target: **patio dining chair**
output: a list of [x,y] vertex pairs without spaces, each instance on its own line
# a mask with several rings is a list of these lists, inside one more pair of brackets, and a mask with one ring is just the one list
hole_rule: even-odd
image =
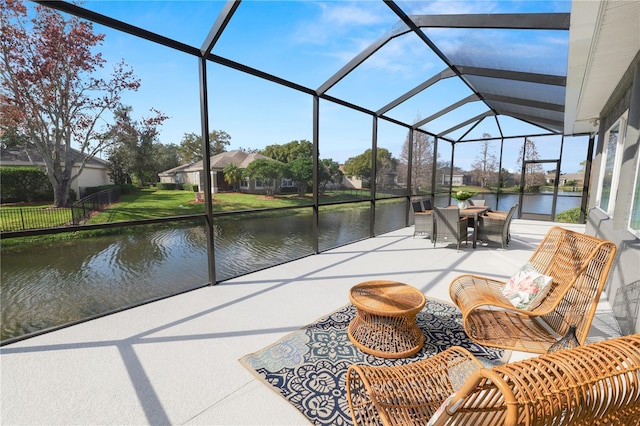
[[468,199],[467,201],[470,206],[476,206],[480,207],[481,206],[485,206],[486,200],[480,199]]
[[[537,278],[530,275],[532,268],[541,277],[550,277],[550,282],[541,293],[541,297],[527,306],[514,305],[504,292],[506,282],[492,278],[469,274],[459,276],[451,282],[449,290],[451,299],[461,310],[464,330],[470,338],[481,345],[528,352],[545,353],[553,343],[575,326],[577,339],[581,345],[585,343],[598,303],[616,253],[616,247],[612,242],[556,226],[550,229],[525,266],[529,271],[524,276],[522,292],[531,287],[531,282]],[[512,285],[521,274],[517,273],[509,281]]]
[[412,203],[414,214],[414,237],[417,235],[427,235],[431,238],[433,235],[433,217],[431,205],[431,200],[427,198],[422,200],[413,201]]
[[444,243],[448,244],[455,243],[458,251],[460,248],[460,243],[464,240],[466,245],[468,245],[468,232],[469,222],[467,217],[460,217],[460,210],[457,208],[442,208],[436,207],[433,209],[434,223],[434,233],[432,240],[435,248],[436,243]]
[[505,214],[499,214],[492,211],[478,217],[478,232],[477,239],[480,240],[484,243],[488,243],[492,242],[500,244],[502,249],[504,249],[509,245],[510,239],[510,225],[518,205],[517,203]]

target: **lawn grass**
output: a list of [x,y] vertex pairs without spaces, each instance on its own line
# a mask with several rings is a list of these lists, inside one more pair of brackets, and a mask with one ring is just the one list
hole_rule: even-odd
[[[88,224],[99,224],[200,214],[206,213],[204,202],[196,202],[195,192],[178,190],[161,190],[153,188],[145,188],[133,193],[122,195],[120,201],[109,206],[104,210],[96,213],[89,219]],[[296,194],[281,194],[271,197],[259,194],[251,194],[230,192],[214,194],[212,206],[214,212],[248,211],[270,208],[305,206],[310,206],[314,199],[309,195],[300,197]],[[328,192],[322,195],[320,200],[321,204],[359,200],[366,201],[369,195],[369,191],[360,191],[344,190]],[[36,207],[51,207],[51,203],[46,203],[40,206],[2,206],[0,219],[3,223],[18,220],[13,217],[20,217],[20,209]],[[52,215],[38,215],[38,226],[43,228],[60,226],[66,223]],[[81,234],[89,236],[117,232],[112,230],[90,231]],[[354,208],[353,204],[346,205],[333,205],[322,207],[326,209]],[[64,209],[53,209],[50,211],[61,213]],[[15,227],[10,229],[21,229],[18,222]],[[29,238],[38,240],[38,236]],[[294,210],[288,214],[296,214]]]
[[194,192],[171,190],[141,189],[135,193],[122,195],[121,194],[120,201],[109,206],[105,210],[95,214],[89,221],[90,224],[97,224],[124,221],[159,218],[173,216],[204,213],[204,205],[192,203],[195,199]]
[[[195,201],[195,193],[186,191],[169,190],[143,189],[136,193],[122,196],[120,202],[93,216],[89,223],[93,224],[166,217],[184,215],[201,214],[206,212],[204,203]],[[309,205],[312,201],[310,197],[281,196],[267,197],[263,195],[236,193],[219,193],[214,195],[214,199],[212,204],[214,212],[249,210],[267,208]]]
[[70,209],[66,208],[53,208],[52,203],[38,204],[34,204],[14,206],[3,206],[0,210],[0,229],[5,230],[20,230],[25,223],[29,224],[33,227],[39,227],[43,228],[63,226],[69,223],[72,219],[72,215]]

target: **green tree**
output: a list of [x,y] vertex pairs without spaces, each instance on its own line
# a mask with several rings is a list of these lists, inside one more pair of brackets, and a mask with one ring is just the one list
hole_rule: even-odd
[[[0,21],[2,25],[2,36],[0,40],[0,117],[1,133],[8,128],[15,128],[18,135],[28,138],[30,148],[34,149],[43,159],[47,176],[53,188],[55,205],[60,208],[69,204],[69,191],[72,183],[83,171],[87,161],[104,148],[104,140],[99,138],[97,125],[105,112],[116,108],[124,92],[138,89],[141,83],[133,75],[133,71],[122,62],[116,64],[109,80],[101,78],[99,69],[103,68],[106,62],[96,48],[101,45],[105,34],[94,34],[92,24],[72,16],[67,19],[53,8],[37,5],[33,9],[35,16],[31,16],[21,0],[0,2]],[[72,146],[80,149],[82,161],[76,164],[77,157]]]
[[280,181],[286,172],[286,166],[282,163],[277,161],[264,159],[257,159],[249,164],[245,170],[245,176],[251,179],[261,180],[263,185],[266,189],[266,193],[271,196],[275,194],[279,186]]
[[295,140],[280,146],[276,144],[266,146],[260,153],[268,157],[281,162],[285,164],[298,158],[313,158],[313,147],[312,143],[306,140]]
[[115,123],[109,127],[104,136],[105,140],[109,141],[109,162],[114,165],[110,172],[115,182],[125,176],[132,182],[142,186],[151,181],[157,181],[158,166],[156,156],[157,152],[154,148],[158,133],[157,127],[168,117],[152,108],[155,116],[137,121],[132,120],[131,116],[132,108],[127,106],[122,106],[115,111]]
[[[181,141],[180,140],[179,152],[181,160],[184,164],[192,163],[203,159],[202,148],[202,137],[194,133],[185,133]],[[209,133],[209,143],[211,156],[226,152],[227,148],[230,144],[231,136],[223,130],[214,130]]]
[[259,149],[255,148],[247,148],[239,147],[238,150],[241,151],[248,153],[259,153],[260,151]]
[[225,181],[231,185],[233,185],[234,190],[238,191],[239,184],[242,178],[243,174],[243,170],[235,163],[231,163],[224,168],[223,171]]
[[129,172],[128,161],[128,152],[124,149],[119,149],[114,146],[108,150],[109,176],[114,184],[121,185],[132,184],[132,177]]
[[153,157],[155,165],[155,172],[156,180],[158,174],[164,171],[180,166],[181,164],[179,153],[179,147],[175,144],[163,144],[158,142],[153,144]]
[[29,138],[26,134],[22,133],[14,126],[7,126],[9,127],[2,126],[2,128],[0,131],[0,146],[4,149],[8,148],[23,147],[29,147]]
[[[346,160],[344,166],[344,173],[349,176],[353,176],[361,179],[366,182],[371,180],[372,156],[372,150],[368,149],[364,153]],[[378,148],[377,152],[376,165],[377,169],[376,184],[381,187],[387,186],[389,177],[394,172],[397,165],[397,161],[386,148]]]
[[341,183],[343,178],[343,174],[339,167],[339,163],[330,159],[323,159],[320,161],[319,168],[318,176],[319,182],[319,189],[320,193],[324,193],[329,182],[334,183]]
[[578,173],[584,174],[586,165],[586,160],[583,161],[579,163],[580,168],[575,172]]
[[506,168],[502,168],[500,173],[500,177],[499,188],[505,188],[514,186],[516,183],[515,179],[512,173],[509,172]]
[[310,183],[313,179],[313,160],[309,157],[299,157],[286,164],[287,168],[287,176],[294,180],[298,191],[298,195],[304,196]]

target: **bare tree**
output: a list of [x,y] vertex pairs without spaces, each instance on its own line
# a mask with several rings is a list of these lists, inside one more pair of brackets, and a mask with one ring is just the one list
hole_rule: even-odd
[[525,167],[524,171],[525,175],[525,180],[524,185],[525,189],[531,189],[539,187],[545,183],[545,178],[544,171],[541,164],[537,163],[528,163],[531,161],[539,160],[540,158],[534,141],[526,137],[524,144],[521,147],[519,152],[518,161],[519,170],[522,170],[522,161],[525,160]]
[[[421,131],[413,130],[413,145],[412,168],[411,178],[412,184],[411,190],[415,194],[419,193],[421,189],[431,188],[431,184],[433,165],[433,139],[425,133]],[[408,132],[400,157],[400,161],[405,167],[409,164],[409,146],[411,132]],[[417,117],[416,122],[421,121]],[[406,167],[404,172],[406,176]]]
[[472,175],[474,180],[480,184],[481,188],[486,188],[496,175],[496,173],[498,162],[496,157],[491,150],[491,144],[488,139],[492,136],[486,133],[483,136],[484,140],[478,143],[480,144],[478,155],[472,165]]

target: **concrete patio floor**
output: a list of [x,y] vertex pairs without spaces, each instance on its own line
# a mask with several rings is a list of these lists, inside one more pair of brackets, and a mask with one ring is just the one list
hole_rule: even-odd
[[[429,239],[413,236],[413,227],[406,228],[225,282],[5,346],[0,351],[0,423],[4,425],[140,425],[144,424],[161,425],[296,425],[309,423],[296,409],[257,379],[238,362],[239,358],[267,346],[287,334],[348,303],[348,290],[356,283],[372,279],[392,279],[412,285],[431,297],[449,301],[448,284],[456,276],[463,273],[481,274],[506,279],[527,260],[552,223],[514,220],[511,228],[512,242],[508,250],[479,246],[474,250],[469,246],[457,252],[454,246],[433,245]],[[590,340],[599,340],[619,335],[619,330],[604,294],[590,334]],[[560,225],[583,232],[584,225]],[[511,360],[521,359],[531,354],[513,353]]]

